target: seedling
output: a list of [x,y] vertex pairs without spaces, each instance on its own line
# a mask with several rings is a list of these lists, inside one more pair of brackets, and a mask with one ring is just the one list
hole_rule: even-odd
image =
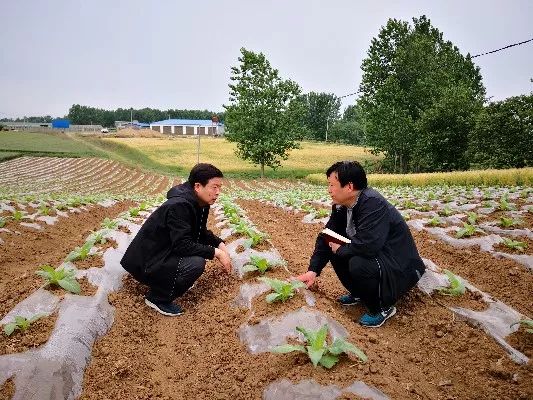
[[419,206],[416,208],[418,211],[425,212],[429,211],[433,208],[428,204],[424,204],[420,206]]
[[329,216],[329,210],[327,209],[319,209],[318,211],[317,209],[316,216],[319,218],[323,218]]
[[244,265],[243,270],[245,272],[253,272],[258,271],[261,275],[265,274],[267,270],[271,269],[274,265],[270,264],[266,258],[256,256],[252,256],[250,257],[250,261],[248,264]]
[[141,202],[138,207],[140,211],[146,211],[148,208],[148,204],[145,202]]
[[437,226],[441,226],[444,225],[445,222],[440,218],[436,216],[434,216],[434,217],[427,221],[427,225],[433,226],[433,227]]
[[467,215],[467,222],[472,225],[475,225],[478,221],[480,217],[479,215],[478,215],[474,212],[468,212]]
[[46,204],[42,204],[39,209],[39,213],[45,216],[49,215],[51,211],[50,208],[48,208]]
[[0,217],[0,228],[2,228],[6,225],[7,221],[7,219],[3,217]]
[[267,237],[267,235],[256,231],[252,229],[248,228],[247,234],[249,237],[249,239],[247,243],[247,247],[252,247],[252,248],[258,245],[264,241]]
[[17,221],[21,221],[26,216],[24,212],[19,210],[15,210],[12,214],[12,216],[13,220]]
[[97,243],[101,244],[105,244],[107,241],[105,237],[106,232],[101,230],[92,233],[89,236],[87,240],[88,242],[92,242],[92,244],[96,244]]
[[500,219],[499,225],[502,227],[510,227],[517,226],[522,224],[522,221],[518,219],[515,219],[502,216]]
[[274,347],[271,351],[275,353],[285,354],[295,351],[306,353],[315,367],[319,364],[328,369],[332,368],[339,360],[339,356],[343,353],[349,354],[350,353],[355,355],[363,362],[367,362],[367,357],[364,352],[351,343],[340,338],[336,338],[329,346],[326,340],[328,333],[328,325],[324,324],[318,331],[308,330],[302,327],[296,327],[296,330],[304,335],[305,345],[296,345],[286,344]]
[[79,260],[83,261],[84,260],[90,255],[90,251],[93,246],[94,246],[95,242],[96,241],[89,240],[88,241],[84,243],[81,247],[75,247],[75,249],[66,257],[65,261],[74,261]]
[[36,274],[42,277],[46,281],[46,285],[57,285],[70,292],[77,294],[81,292],[81,288],[75,277],[76,271],[70,269],[66,270],[63,268],[56,270],[52,267],[48,265],[43,265],[39,271],[36,271]]
[[449,205],[445,205],[443,209],[438,211],[439,215],[444,216],[449,216],[454,214],[455,212]]
[[475,233],[479,233],[484,234],[485,232],[475,226],[465,222],[464,224],[463,222],[463,228],[460,229],[456,234],[456,238],[460,238],[473,236]]
[[9,337],[15,330],[19,330],[22,332],[26,331],[30,326],[34,322],[46,314],[38,314],[32,317],[27,318],[20,316],[15,316],[14,322],[8,323],[4,325],[4,333]]
[[418,205],[414,202],[410,200],[407,200],[402,203],[402,207],[405,209],[415,209],[417,206]]
[[136,217],[138,216],[140,211],[141,211],[139,207],[132,207],[134,208],[130,208],[128,212],[131,217]]
[[520,325],[524,327],[527,333],[533,334],[533,319],[525,318],[521,320],[514,323],[510,325],[511,329],[514,325]]
[[101,228],[115,230],[118,226],[118,221],[114,220],[112,220],[109,218],[105,218],[102,222],[101,226],[103,227]]
[[446,274],[450,284],[448,287],[443,287],[438,289],[439,293],[450,296],[459,296],[464,294],[466,290],[464,285],[460,278],[448,270],[444,270],[445,275]]
[[294,296],[296,289],[307,287],[303,282],[296,280],[289,282],[265,277],[261,277],[257,279],[269,285],[275,293],[271,293],[266,296],[266,300],[269,304],[275,301],[279,301],[284,302]]
[[523,252],[527,247],[527,243],[519,241],[516,241],[512,239],[508,238],[503,238],[503,244],[509,248],[517,250],[521,252]]
[[503,211],[515,210],[515,206],[511,203],[510,204],[505,196],[500,199],[499,207],[498,208]]

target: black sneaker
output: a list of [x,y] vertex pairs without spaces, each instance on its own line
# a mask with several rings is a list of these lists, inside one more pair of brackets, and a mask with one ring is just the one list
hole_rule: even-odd
[[173,303],[154,303],[149,300],[145,297],[145,303],[150,307],[154,309],[158,312],[164,315],[169,316],[178,316],[182,314],[183,310],[180,306]]
[[376,328],[382,326],[386,320],[390,318],[396,314],[396,308],[393,306],[385,310],[384,310],[376,314],[372,314],[368,313],[365,314],[360,318],[359,323],[363,326],[367,327]]
[[360,298],[357,298],[353,296],[349,293],[347,293],[337,298],[337,301],[341,304],[347,306],[353,305],[360,304]]

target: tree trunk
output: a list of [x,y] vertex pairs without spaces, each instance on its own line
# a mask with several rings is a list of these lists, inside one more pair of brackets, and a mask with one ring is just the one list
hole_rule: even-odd
[[264,178],[264,163],[261,163],[261,178]]

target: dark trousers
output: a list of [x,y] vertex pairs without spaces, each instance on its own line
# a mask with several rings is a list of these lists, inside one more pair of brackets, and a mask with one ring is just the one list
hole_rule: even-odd
[[370,313],[375,313],[379,312],[384,308],[390,307],[392,305],[382,305],[380,299],[380,269],[376,260],[372,258],[366,258],[358,256],[354,256],[349,259],[341,258],[333,255],[331,262],[335,272],[343,286],[355,297],[360,298],[362,302],[366,307]]
[[147,277],[146,282],[150,288],[146,297],[150,301],[157,303],[169,303],[178,297],[182,296],[204,272],[206,261],[203,257],[193,256],[191,257],[184,257],[176,259],[176,264],[171,267],[166,267],[159,270]]

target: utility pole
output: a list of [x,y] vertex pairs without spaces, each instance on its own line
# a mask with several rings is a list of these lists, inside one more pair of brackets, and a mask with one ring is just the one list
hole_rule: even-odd
[[130,108],[130,124],[132,124],[133,119],[132,118],[133,108]]

